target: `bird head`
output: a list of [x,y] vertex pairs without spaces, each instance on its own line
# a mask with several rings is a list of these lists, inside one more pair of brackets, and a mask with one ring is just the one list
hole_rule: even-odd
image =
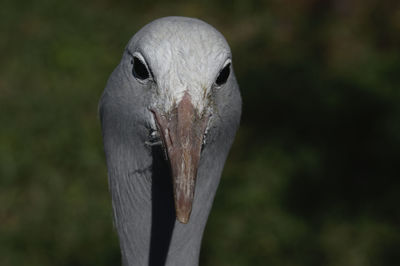
[[[136,126],[144,125],[148,130],[146,134],[141,135],[143,143],[149,146],[156,145],[161,145],[169,162],[172,178],[176,217],[182,223],[187,223],[190,217],[195,190],[197,173],[203,148],[209,143],[208,132],[217,125],[217,118],[221,105],[217,99],[218,95],[229,94],[229,90],[236,90],[237,84],[233,75],[231,53],[229,46],[223,36],[216,30],[206,23],[196,19],[177,17],[170,17],[157,20],[147,25],[134,35],[126,47],[121,63],[114,72],[109,82],[118,93],[113,92],[114,97],[119,98],[120,106],[126,106],[125,113],[136,113],[136,117],[130,120],[135,121]],[[106,90],[105,94],[112,92]]]

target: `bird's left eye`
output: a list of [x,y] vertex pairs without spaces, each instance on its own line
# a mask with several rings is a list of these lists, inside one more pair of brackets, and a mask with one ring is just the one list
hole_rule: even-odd
[[220,86],[226,83],[230,73],[230,69],[231,63],[228,63],[220,72],[215,82],[216,85],[219,86]]
[[146,66],[140,59],[135,56],[134,55],[132,62],[133,66],[132,71],[133,75],[138,79],[143,81],[144,80],[148,79],[150,76],[149,72]]

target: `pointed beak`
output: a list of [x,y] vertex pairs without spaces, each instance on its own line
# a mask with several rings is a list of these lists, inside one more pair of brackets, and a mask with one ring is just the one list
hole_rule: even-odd
[[165,149],[166,149],[168,158],[170,165],[173,182],[174,196],[176,215],[177,219],[182,223],[186,224],[189,220],[191,212],[194,195],[197,172],[203,139],[209,117],[209,115],[203,114],[199,114],[193,105],[189,94],[186,91],[184,96],[178,105],[168,114],[161,114],[154,110],[150,110],[154,113],[156,123]]

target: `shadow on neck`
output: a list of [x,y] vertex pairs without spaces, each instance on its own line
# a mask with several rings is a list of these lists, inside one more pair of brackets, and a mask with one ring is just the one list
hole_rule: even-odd
[[172,179],[170,168],[168,161],[164,159],[163,151],[161,146],[154,146],[152,149],[153,156],[152,177],[152,219],[149,261],[149,266],[161,266],[165,265],[169,249],[176,218],[174,205]]

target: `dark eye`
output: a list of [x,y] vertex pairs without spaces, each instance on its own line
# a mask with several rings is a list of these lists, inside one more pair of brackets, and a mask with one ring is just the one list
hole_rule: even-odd
[[133,67],[132,72],[134,76],[138,79],[143,80],[148,79],[150,76],[149,72],[147,68],[143,62],[138,58],[134,56],[132,61]]
[[221,85],[225,84],[229,76],[230,72],[230,63],[228,63],[220,72],[215,82],[217,86],[221,86]]

